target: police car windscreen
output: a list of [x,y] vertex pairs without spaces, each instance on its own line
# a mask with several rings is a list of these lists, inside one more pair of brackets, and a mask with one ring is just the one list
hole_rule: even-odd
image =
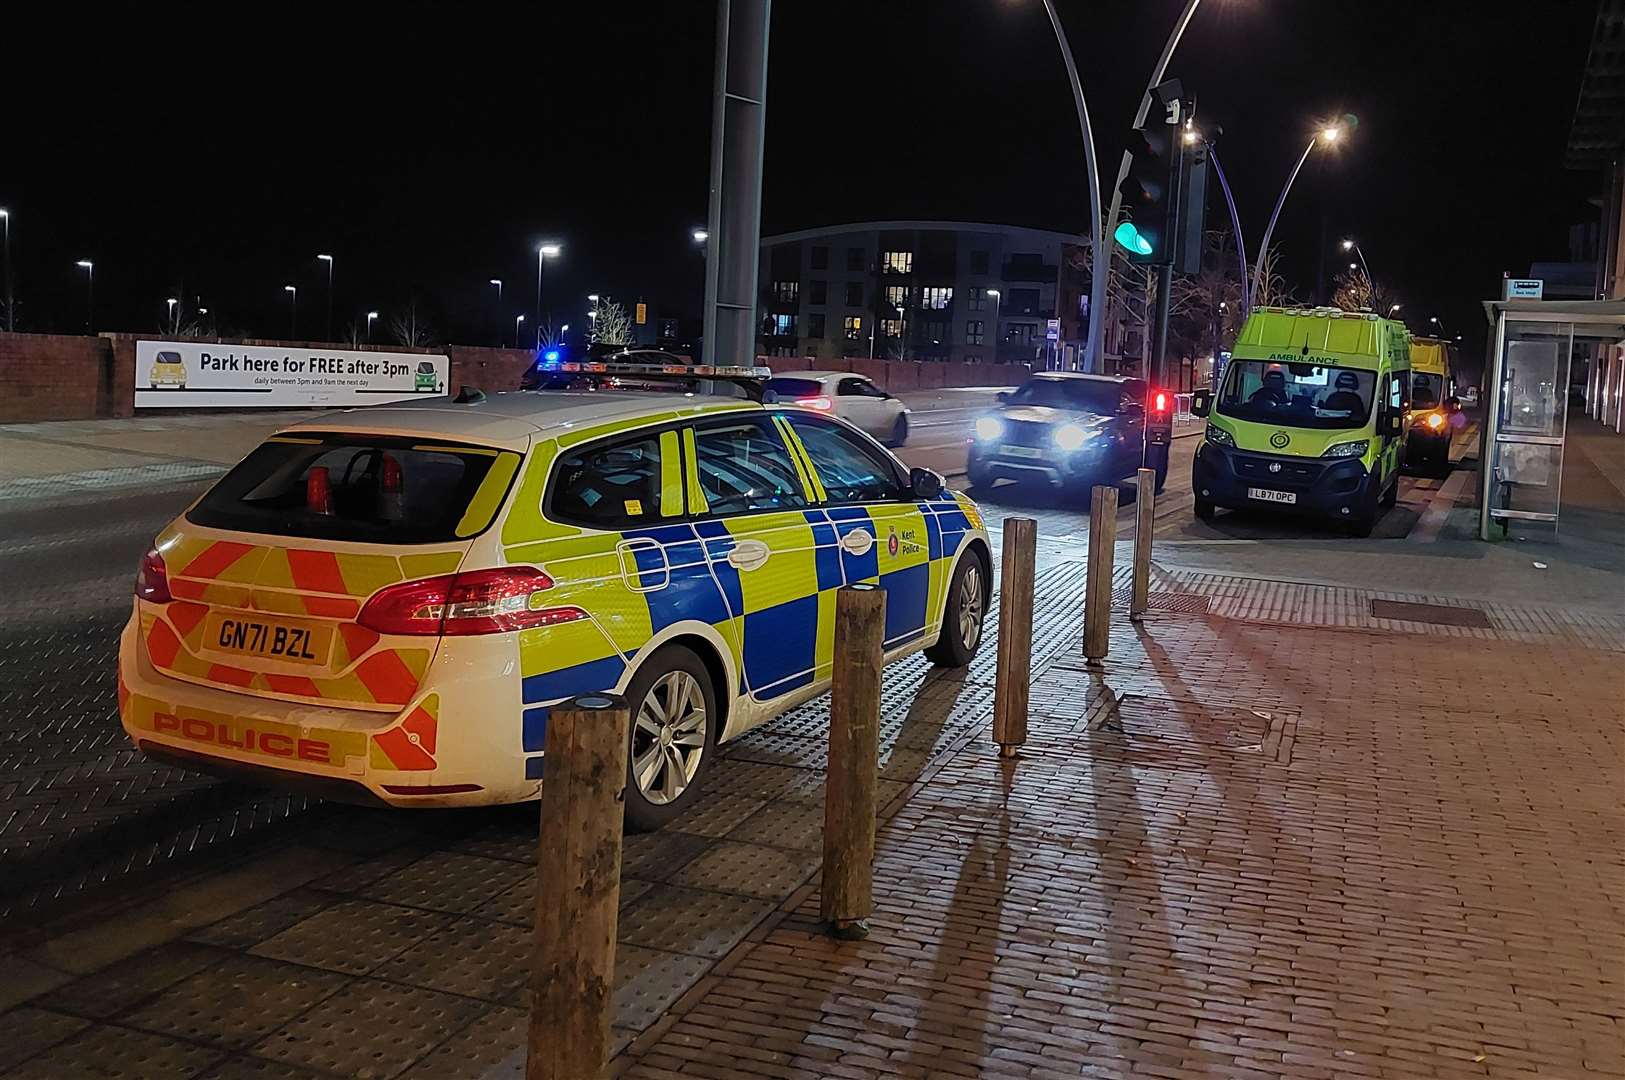
[[[495,512],[513,474],[518,454],[432,442],[425,439],[333,434],[300,435],[272,437],[223,477],[186,516],[193,523],[207,527],[280,536],[381,543],[433,543],[464,539],[483,529]],[[501,491],[481,491],[488,475]],[[480,512],[469,514],[478,492]]]

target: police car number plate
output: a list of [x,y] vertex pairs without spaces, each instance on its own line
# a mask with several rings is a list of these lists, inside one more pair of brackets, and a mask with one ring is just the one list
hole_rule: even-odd
[[1018,446],[1004,446],[1001,452],[1007,456],[1028,459],[1040,459],[1043,455],[1043,451],[1038,448]]
[[1285,504],[1295,504],[1297,500],[1296,493],[1292,492],[1255,488],[1247,488],[1247,494],[1249,498],[1262,501]]
[[324,665],[329,661],[333,631],[329,625],[233,614],[211,613],[206,619],[203,646],[213,651],[278,660],[301,664]]

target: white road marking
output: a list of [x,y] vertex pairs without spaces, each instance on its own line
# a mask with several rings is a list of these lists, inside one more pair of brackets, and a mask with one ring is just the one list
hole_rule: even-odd
[[1467,470],[1457,468],[1433,495],[1411,534],[1411,538],[1420,543],[1431,543],[1437,540],[1461,492],[1475,474]]

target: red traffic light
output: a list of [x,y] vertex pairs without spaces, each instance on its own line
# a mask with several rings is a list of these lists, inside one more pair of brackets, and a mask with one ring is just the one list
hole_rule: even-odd
[[1170,401],[1169,394],[1165,391],[1161,390],[1152,391],[1151,397],[1152,411],[1155,415],[1165,413],[1169,410]]

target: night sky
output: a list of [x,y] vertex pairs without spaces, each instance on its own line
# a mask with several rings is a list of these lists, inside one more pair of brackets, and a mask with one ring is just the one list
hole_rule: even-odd
[[[300,286],[300,336],[319,336],[325,305],[318,251],[337,256],[336,323],[416,297],[441,341],[493,341],[498,329],[492,276],[507,279],[501,325],[534,306],[536,242],[547,237],[565,245],[546,277],[548,310],[581,329],[589,291],[698,309],[704,260],[688,234],[706,215],[715,7],[709,0],[618,3],[275,6],[226,22],[227,7],[26,5],[7,14],[11,106],[0,139],[0,205],[11,211],[20,329],[72,331],[83,324],[84,279],[74,260],[95,259],[98,329],[156,330],[168,295],[200,296],[226,329],[281,337],[288,329],[286,283]],[[1320,120],[1354,113],[1360,124],[1336,153],[1310,159],[1278,227],[1289,281],[1313,289],[1324,213],[1330,239],[1358,236],[1375,277],[1399,290],[1415,328],[1432,313],[1479,348],[1482,298],[1498,294],[1501,270],[1525,274],[1532,259],[1566,259],[1568,225],[1587,219],[1601,177],[1564,171],[1561,162],[1596,10],[1591,0],[1518,5],[1418,0],[1205,0],[1169,69],[1197,99],[1199,122],[1225,128],[1220,146],[1250,245],[1256,245],[1281,182]],[[771,45],[764,232],[867,219],[943,217],[1082,231],[1087,217],[1082,151],[1062,65],[1039,0],[776,0]],[[1077,56],[1108,172],[1179,2],[1058,0]],[[1215,188],[1208,221],[1225,217]],[[1327,251],[1328,275],[1346,259]]]

